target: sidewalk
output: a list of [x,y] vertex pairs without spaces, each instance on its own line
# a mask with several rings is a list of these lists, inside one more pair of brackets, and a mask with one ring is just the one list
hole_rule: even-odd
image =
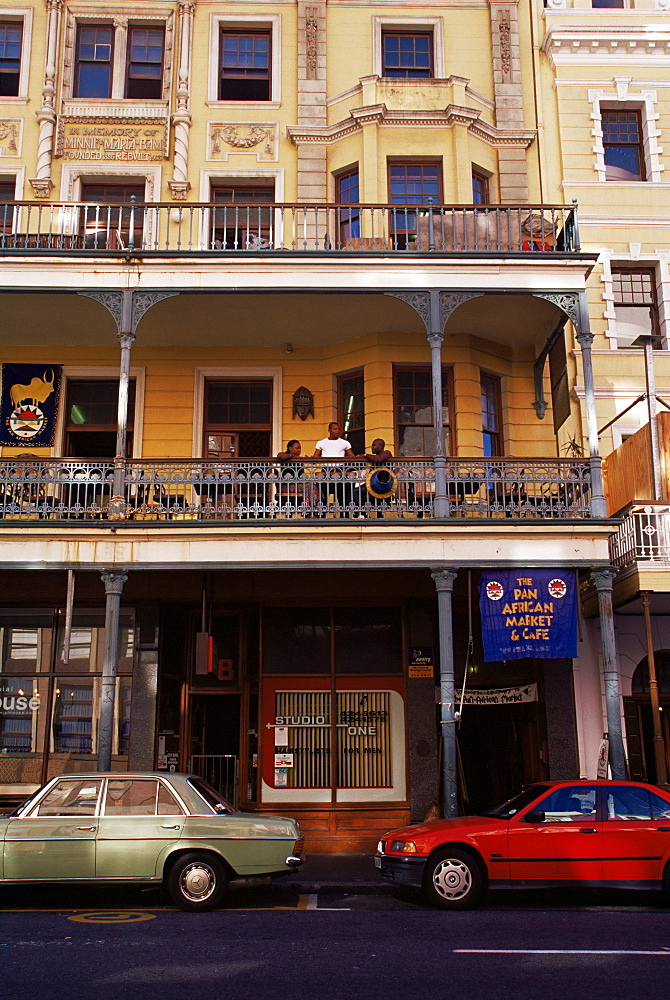
[[301,869],[277,880],[277,886],[285,887],[293,886],[301,892],[333,891],[370,894],[387,894],[393,891],[393,885],[383,880],[375,868],[372,853],[367,854],[307,853],[307,858]]

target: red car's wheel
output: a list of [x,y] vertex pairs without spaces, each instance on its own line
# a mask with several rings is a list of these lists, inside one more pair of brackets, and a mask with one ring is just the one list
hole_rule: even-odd
[[424,890],[431,903],[445,909],[465,909],[475,906],[482,894],[484,887],[484,879],[479,865],[475,858],[466,851],[455,848],[445,848],[430,858],[426,865],[424,876]]

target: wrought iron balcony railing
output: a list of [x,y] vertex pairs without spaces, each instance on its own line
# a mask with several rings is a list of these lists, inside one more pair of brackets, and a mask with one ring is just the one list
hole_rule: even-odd
[[[16,520],[24,521],[55,520],[71,522],[110,520],[156,522],[265,521],[321,519],[368,519],[378,521],[432,519],[435,494],[435,464],[425,459],[393,459],[382,467],[372,467],[362,460],[300,460],[285,463],[267,459],[232,461],[132,459],[115,468],[114,463],[56,459],[5,459],[0,462],[0,525]],[[518,519],[576,520],[590,518],[590,468],[587,460],[557,459],[451,459],[446,459],[448,517],[473,520]]]
[[249,253],[268,255],[290,252],[341,254],[379,253],[534,254],[576,253],[580,250],[576,206],[521,205],[517,206],[372,205],[368,204],[266,204],[262,205],[171,203],[116,205],[93,203],[58,203],[14,202],[0,204],[0,255],[38,255],[59,254],[131,256],[206,255]]
[[613,565],[619,568],[629,567],[639,563],[665,564],[670,567],[670,506],[662,504],[634,505],[624,512],[624,518],[617,532],[610,540],[610,556]]

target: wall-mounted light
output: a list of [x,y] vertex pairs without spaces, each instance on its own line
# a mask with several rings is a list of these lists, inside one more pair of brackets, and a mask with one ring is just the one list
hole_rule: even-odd
[[292,354],[294,350],[292,343],[288,342],[286,344],[285,350],[288,355]]

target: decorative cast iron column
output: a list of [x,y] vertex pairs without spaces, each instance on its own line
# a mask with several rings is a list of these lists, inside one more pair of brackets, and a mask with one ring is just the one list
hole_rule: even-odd
[[100,713],[98,739],[98,770],[108,772],[111,768],[111,758],[113,739],[115,696],[119,649],[119,626],[121,594],[128,575],[125,570],[106,569],[100,574],[105,587],[106,600],[105,617],[105,628]]
[[440,710],[442,745],[442,766],[443,812],[446,819],[458,815],[457,776],[457,754],[456,733],[452,603],[453,587],[458,573],[454,568],[436,567],[430,572],[437,589],[440,678]]
[[622,721],[620,687],[613,614],[612,590],[616,570],[612,567],[603,567],[592,571],[591,576],[595,583],[598,598],[606,708],[610,753],[610,763],[612,778],[618,780],[625,780],[627,776],[626,760],[622,732]]

